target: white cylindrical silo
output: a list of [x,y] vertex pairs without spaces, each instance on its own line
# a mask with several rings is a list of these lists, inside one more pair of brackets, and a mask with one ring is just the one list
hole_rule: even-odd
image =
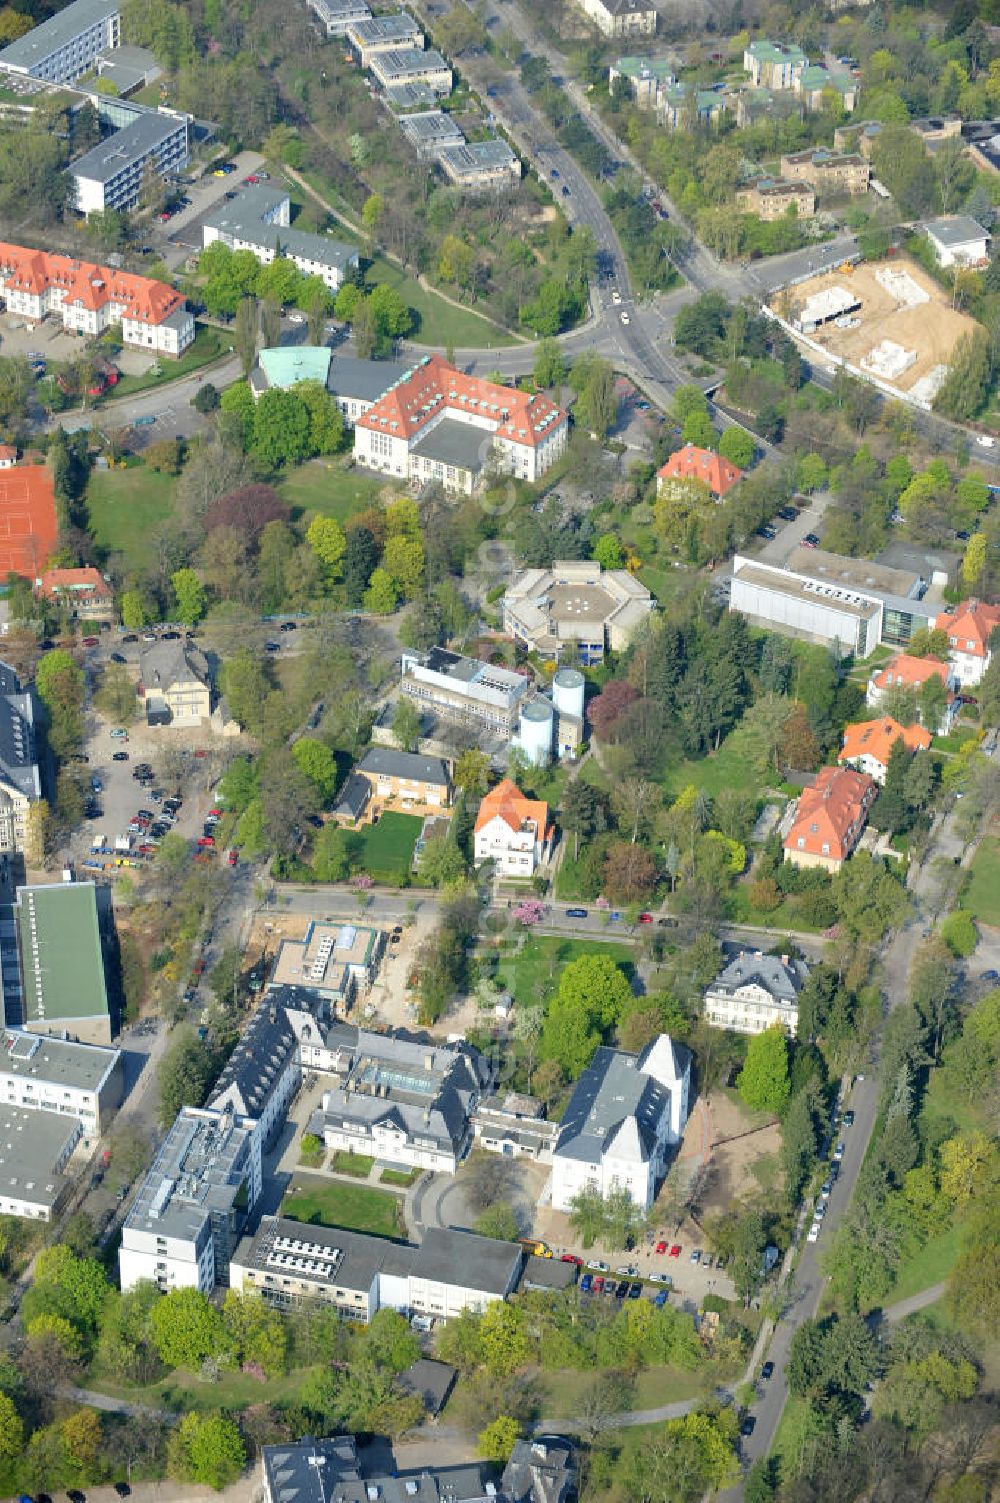
[[548,700],[538,698],[528,701],[521,711],[519,722],[518,743],[533,765],[541,765],[551,758],[554,723],[554,714],[552,705]]
[[583,720],[584,714],[585,682],[584,675],[578,670],[571,668],[561,668],[556,673],[552,682],[552,697],[554,706],[557,713]]

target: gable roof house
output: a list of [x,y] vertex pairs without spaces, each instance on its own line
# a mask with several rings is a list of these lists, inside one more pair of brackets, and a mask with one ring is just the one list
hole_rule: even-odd
[[208,661],[200,650],[185,640],[171,641],[161,639],[151,644],[143,644],[140,650],[140,695],[144,696],[147,722],[151,725],[159,724],[198,725],[209,720],[211,713],[211,693]]
[[476,862],[492,860],[500,874],[506,876],[530,876],[547,857],[554,837],[554,828],[549,821],[549,811],[547,802],[526,798],[510,779],[505,779],[482,799],[475,825],[474,844]]
[[992,659],[990,640],[993,633],[1000,625],[1000,607],[987,605],[977,600],[971,600],[951,610],[940,613],[934,621],[934,628],[947,632],[949,641],[949,658],[954,675],[960,686],[974,686],[980,682]]
[[878,786],[873,778],[864,773],[845,768],[823,767],[817,775],[813,785],[804,789],[799,799],[792,824],[784,841],[784,859],[798,866],[819,866],[831,872],[837,871],[853,852],[862,834],[868,814],[877,794]]
[[888,692],[899,689],[921,690],[930,679],[937,677],[945,687],[947,700],[940,724],[929,728],[933,734],[944,735],[950,730],[959,707],[949,666],[936,658],[918,658],[906,653],[898,653],[869,678],[866,694],[866,702],[870,708],[880,708]]
[[114,613],[114,590],[97,568],[91,567],[55,568],[44,571],[36,581],[35,594],[64,606],[72,617],[83,620],[112,620]]
[[209,1108],[218,1112],[230,1107],[239,1118],[255,1123],[263,1146],[267,1146],[284,1121],[288,1105],[298,1089],[302,1078],[300,1046],[311,1046],[322,1037],[330,1021],[330,1006],[324,998],[303,988],[284,986],[269,991],[251,1018],[250,1023],[233,1050],[207,1104]]
[[405,804],[426,805],[445,809],[451,802],[451,780],[448,764],[439,757],[426,756],[373,746],[355,767],[353,774],[365,780],[370,789],[370,795],[383,799],[399,799]]
[[594,1187],[604,1196],[612,1189],[624,1187],[643,1212],[650,1209],[666,1167],[667,1150],[681,1139],[689,1108],[691,1056],[687,1050],[662,1034],[637,1055],[601,1046],[577,1083],[562,1120],[561,1128],[553,1155],[552,1207],[566,1212],[581,1189]]
[[929,749],[932,740],[931,733],[918,724],[905,727],[891,717],[886,716],[873,720],[847,725],[844,731],[842,748],[838,754],[838,763],[850,765],[867,774],[880,784],[884,784],[893,745],[899,738],[910,752]]
[[722,499],[743,476],[743,471],[715,452],[703,449],[689,443],[671,455],[657,473],[657,493],[661,494],[668,486],[671,480],[698,480],[703,482],[717,499]]

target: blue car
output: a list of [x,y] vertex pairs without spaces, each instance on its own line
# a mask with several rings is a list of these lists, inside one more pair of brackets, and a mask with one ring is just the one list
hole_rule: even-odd
[[981,980],[989,982],[995,982],[1000,980],[1000,973],[995,969],[988,969],[982,973]]
[[580,1280],[579,1285],[581,1292],[589,1293],[592,1289],[593,1277],[592,1273],[585,1273]]
[[653,1302],[657,1308],[662,1308],[668,1303],[668,1291],[664,1289],[658,1292]]

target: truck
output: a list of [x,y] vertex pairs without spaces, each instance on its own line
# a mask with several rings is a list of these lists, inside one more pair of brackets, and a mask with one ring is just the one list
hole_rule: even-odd
[[131,851],[132,847],[132,837],[126,834],[116,837],[114,844],[115,851],[127,853]]

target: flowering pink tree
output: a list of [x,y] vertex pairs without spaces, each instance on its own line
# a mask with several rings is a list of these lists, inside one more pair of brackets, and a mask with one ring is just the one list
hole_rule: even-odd
[[370,889],[375,885],[374,879],[369,873],[358,873],[351,878],[351,886],[357,890],[362,891]]
[[545,915],[545,905],[536,899],[527,899],[520,903],[514,911],[513,916],[515,921],[526,927],[531,927],[537,925]]

